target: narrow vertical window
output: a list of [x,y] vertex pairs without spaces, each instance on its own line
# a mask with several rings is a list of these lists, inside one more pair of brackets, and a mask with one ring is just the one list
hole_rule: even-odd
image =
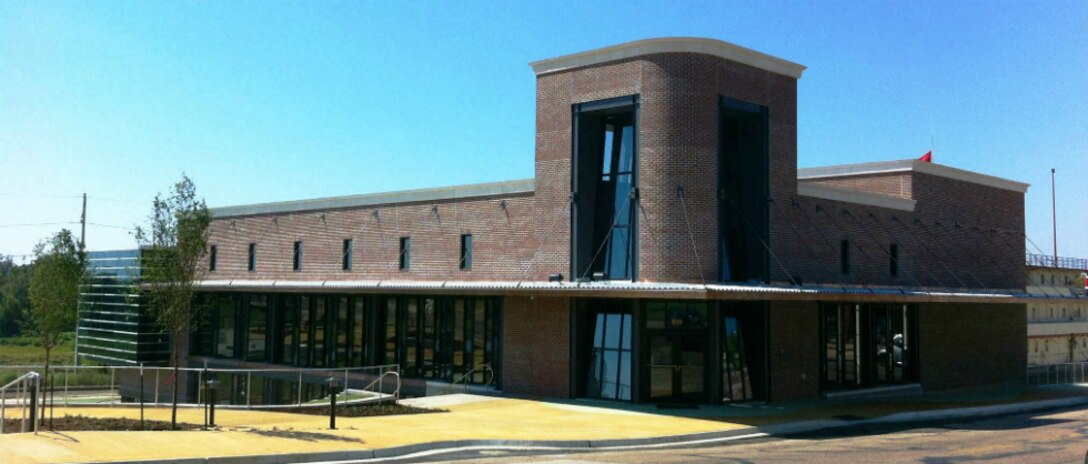
[[840,245],[840,273],[843,275],[850,275],[850,263],[849,240],[841,240]]
[[300,271],[302,263],[302,241],[294,241],[293,260],[293,271]]
[[889,249],[890,261],[890,269],[889,269],[891,277],[897,277],[899,274],[899,250],[897,244],[891,244]]
[[465,270],[471,270],[472,266],[472,258],[473,238],[471,234],[461,234],[460,261],[460,269]]
[[256,265],[256,254],[257,248],[256,250],[257,243],[250,243],[248,249],[248,271],[255,271]]
[[216,271],[217,265],[217,245],[211,245],[209,251],[209,272],[213,272]]
[[353,239],[343,239],[342,264],[342,270],[348,271],[352,269]]
[[410,265],[411,237],[401,237],[400,240],[399,269],[401,270],[405,270],[409,269]]

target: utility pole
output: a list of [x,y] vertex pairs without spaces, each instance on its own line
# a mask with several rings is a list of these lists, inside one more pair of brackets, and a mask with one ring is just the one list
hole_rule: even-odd
[[85,249],[85,240],[86,220],[86,216],[87,196],[85,192],[82,197],[82,201],[81,226],[81,236],[79,246],[81,254]]
[[1053,167],[1051,170],[1052,176],[1052,205],[1053,237],[1054,259],[1054,267],[1058,267],[1058,248],[1057,241],[1056,218],[1056,199],[1055,176],[1056,171]]
[[[81,224],[81,233],[79,245],[79,256],[81,261],[85,264],[85,241],[87,195],[83,192],[82,199],[82,209],[80,222]],[[79,313],[78,302],[77,305],[77,311],[76,330],[74,344],[74,355],[73,365],[79,366]]]

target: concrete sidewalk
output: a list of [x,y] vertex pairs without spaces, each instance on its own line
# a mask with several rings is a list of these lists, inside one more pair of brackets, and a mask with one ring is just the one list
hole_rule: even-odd
[[[173,432],[52,432],[0,435],[0,462],[7,464],[140,461],[153,462],[182,459],[192,463],[258,464],[376,458],[469,446],[514,447],[525,449],[576,449],[716,442],[748,437],[787,434],[879,422],[908,422],[1000,414],[1088,404],[1086,389],[1071,388],[1008,393],[912,397],[850,402],[804,402],[701,407],[692,409],[659,409],[653,406],[577,401],[560,403],[456,394],[403,401],[412,406],[445,408],[450,412],[361,418],[338,418],[338,431],[327,430],[328,417],[238,410],[216,411],[221,430]],[[56,415],[79,414],[91,416],[138,418],[138,408],[81,408],[58,409]],[[200,424],[203,420],[201,410],[179,410],[179,421]],[[147,410],[147,419],[169,420],[169,408]]]

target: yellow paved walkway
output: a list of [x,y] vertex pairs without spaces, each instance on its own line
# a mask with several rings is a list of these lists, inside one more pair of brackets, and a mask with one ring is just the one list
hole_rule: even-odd
[[[286,453],[378,448],[446,440],[471,439],[572,440],[635,438],[726,430],[745,427],[739,424],[534,401],[494,398],[464,398],[444,407],[450,412],[362,418],[337,418],[338,431],[327,430],[328,417],[251,411],[217,410],[217,423],[223,428],[217,431],[141,432],[70,432],[0,435],[0,464],[83,462]],[[137,408],[74,408],[56,409],[55,415],[78,414],[105,417],[140,417]],[[200,409],[179,410],[179,421],[197,424],[204,422]],[[170,408],[146,410],[147,419],[169,420]]]

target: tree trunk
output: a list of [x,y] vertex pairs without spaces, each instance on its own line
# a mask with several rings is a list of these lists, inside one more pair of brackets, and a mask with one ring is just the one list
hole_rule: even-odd
[[40,418],[39,425],[45,421],[45,412],[47,404],[45,391],[48,390],[50,362],[50,357],[51,347],[45,347],[46,358],[44,368],[45,390],[38,392],[41,399]]
[[173,368],[172,401],[171,426],[171,430],[176,430],[177,426],[178,389],[179,378],[178,377],[179,368],[178,363],[178,356],[176,344],[172,344],[172,351],[171,355]]

